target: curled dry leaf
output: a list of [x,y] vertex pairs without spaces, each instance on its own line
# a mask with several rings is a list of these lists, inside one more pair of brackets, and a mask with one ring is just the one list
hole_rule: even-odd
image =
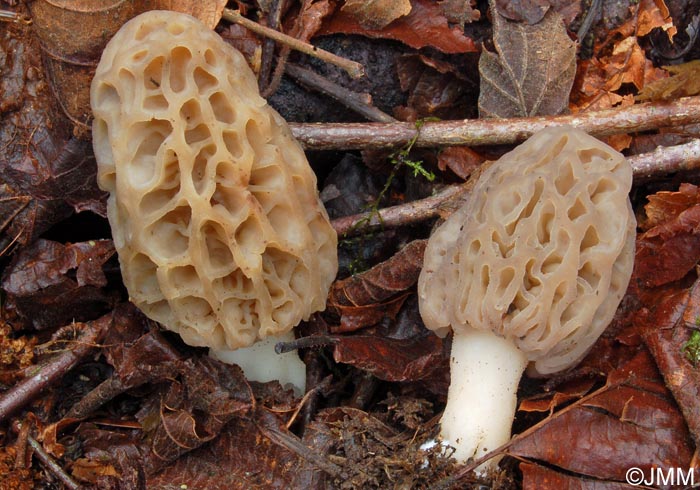
[[389,259],[364,272],[334,283],[329,294],[329,307],[341,316],[340,327],[331,330],[337,333],[350,331],[376,324],[384,318],[394,318],[398,312],[407,296],[404,292],[416,284],[421,267],[426,240],[415,240],[407,245]]
[[673,394],[684,416],[686,422],[696,444],[700,441],[700,413],[697,408],[700,397],[700,373],[694,363],[695,359],[686,349],[694,332],[697,332],[700,315],[700,281],[696,281],[690,288],[684,288],[677,284],[673,287],[654,290],[647,295],[650,299],[645,302],[651,306],[642,309],[633,317],[633,321],[641,331],[644,342],[652,354],[668,388]]
[[291,482],[297,477],[299,458],[293,453],[262,435],[256,424],[262,423],[284,433],[288,433],[281,416],[277,416],[258,408],[250,417],[238,418],[228,423],[214,441],[185,455],[156,475],[148,479],[147,488],[151,489],[194,488],[205,488],[211,490],[247,490],[253,488],[270,489],[309,488],[293,486]]
[[668,33],[675,32],[663,0],[643,0],[629,8],[629,18],[615,30],[611,31],[605,39],[594,46],[593,56],[590,60],[581,62],[578,68],[570,108],[575,112],[587,110],[602,110],[618,105],[633,105],[633,96],[622,91],[623,84],[632,84],[638,91],[651,82],[668,77],[663,70],[655,68],[651,60],[647,59],[638,38],[647,34],[655,28],[666,28]]
[[371,30],[378,30],[382,29],[397,19],[409,14],[412,8],[410,0],[347,0],[340,10],[353,16],[363,28]]
[[670,100],[686,96],[692,96],[700,93],[700,60],[694,60],[679,65],[667,66],[662,68],[672,75],[668,78],[662,78],[654,81],[644,86],[635,99],[639,101],[655,101]]
[[391,24],[380,30],[369,30],[364,28],[350,15],[342,10],[338,12],[325,22],[318,34],[323,35],[340,33],[362,35],[367,37],[397,40],[417,49],[429,46],[448,54],[475,52],[479,51],[472,39],[464,35],[463,30],[456,26],[450,27],[438,4],[428,0],[413,0],[410,14],[400,18]]
[[683,278],[698,262],[700,246],[700,205],[697,201],[697,187],[685,184],[678,193],[663,192],[649,198],[650,202],[647,206],[648,220],[646,225],[655,224],[638,237],[635,258],[635,271],[633,277],[639,285],[646,287],[656,287]]
[[480,117],[497,117],[501,118],[559,114],[566,109],[576,69],[576,45],[568,36],[560,15],[550,10],[540,22],[532,26],[508,21],[493,10],[493,41],[496,52],[483,51],[479,63],[482,84],[478,102]]
[[445,361],[449,358],[449,351],[446,341],[430,333],[405,339],[388,338],[378,335],[363,335],[341,336],[334,345],[334,358],[336,362],[349,364],[369,373],[380,379],[399,382],[416,381],[430,377],[435,371],[448,369]]
[[23,249],[5,270],[0,285],[7,294],[6,308],[17,313],[32,323],[35,328],[57,327],[75,320],[94,318],[108,304],[112,302],[111,294],[101,289],[108,283],[101,268],[103,264],[113,256],[115,251],[111,240],[100,240],[64,245],[57,242],[42,239]]
[[600,479],[624,482],[627,470],[632,467],[640,467],[647,476],[653,467],[668,468],[688,468],[693,454],[684,419],[664,385],[648,352],[642,350],[634,358],[609,374],[608,380],[615,385],[560,415],[556,414],[538,430],[518,440],[508,449],[508,453],[519,457],[538,460],[567,471]]

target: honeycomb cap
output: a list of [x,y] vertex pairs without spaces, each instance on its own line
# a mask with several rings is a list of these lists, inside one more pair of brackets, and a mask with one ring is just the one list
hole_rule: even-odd
[[531,363],[530,372],[548,374],[568,368],[583,357],[611,320],[626,290],[633,268],[636,221],[628,197],[632,181],[632,168],[619,152],[581,131],[568,127],[554,127],[539,132],[491,165],[480,177],[466,202],[435,231],[429,240],[418,285],[421,315],[427,327],[444,336],[449,331],[471,328],[491,331],[514,342]]
[[253,344],[256,340],[286,332],[311,313],[325,308],[327,291],[337,272],[337,236],[317,195],[316,179],[299,144],[294,140],[284,120],[259,96],[256,79],[242,55],[194,17],[170,11],[149,11],[125,23],[105,48],[90,89],[93,114],[93,144],[98,166],[98,185],[109,193],[108,214],[125,284],[132,301],[150,317],[180,334],[188,344],[231,350]]

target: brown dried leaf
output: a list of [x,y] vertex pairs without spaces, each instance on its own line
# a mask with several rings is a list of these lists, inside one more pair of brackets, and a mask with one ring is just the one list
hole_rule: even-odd
[[475,9],[476,1],[474,0],[442,0],[437,2],[441,8],[443,14],[450,24],[455,24],[464,29],[464,24],[474,22],[479,20],[481,16],[480,12],[476,7]]
[[481,165],[485,161],[485,157],[477,153],[468,147],[464,146],[452,146],[444,149],[438,154],[438,168],[443,171],[448,168],[457,176],[465,180],[471,175],[473,171]]
[[165,9],[188,14],[198,19],[211,29],[215,28],[221,19],[223,11],[227,4],[227,0],[141,0],[148,6],[147,10]]
[[496,10],[502,17],[516,22],[520,22],[524,21],[528,24],[533,25],[541,21],[551,6],[549,0],[495,0],[495,6]]
[[579,476],[574,476],[548,468],[542,465],[531,463],[521,463],[519,467],[523,474],[523,479],[522,490],[547,490],[551,489],[562,490],[630,490],[630,486],[621,482],[609,481],[603,481],[596,479],[583,478]]
[[581,0],[495,0],[495,5],[499,14],[508,19],[518,22],[525,22],[531,25],[539,23],[550,8],[559,13],[563,18],[565,25],[569,25],[580,12],[581,8]]
[[417,118],[434,117],[449,119],[463,117],[468,108],[468,103],[464,96],[468,83],[462,73],[449,63],[433,59],[423,55],[413,55],[409,54],[399,58],[397,64],[397,71],[402,90],[409,93],[407,105],[414,115],[413,120]]
[[647,197],[648,203],[644,207],[646,218],[640,225],[642,230],[646,231],[654,227],[677,218],[682,212],[695,205],[700,204],[700,188],[690,183],[682,183],[677,191],[661,191]]
[[6,309],[15,311],[33,324],[35,328],[43,328],[60,326],[75,320],[94,318],[111,300],[110,294],[102,289],[108,283],[101,267],[115,252],[112,240],[99,240],[66,245],[47,240],[38,240],[32,245],[22,250],[5,270],[0,285],[8,294]]
[[638,38],[656,27],[668,27],[666,18],[658,4],[664,5],[662,0],[643,0],[630,7],[630,17],[616,29],[610,32],[603,41],[595,45],[593,59],[581,62],[576,75],[575,87],[571,99],[571,108],[574,112],[606,109],[622,103],[622,106],[634,104],[632,94],[623,95],[616,93],[625,84],[632,84],[638,91],[648,84],[668,76],[663,70],[656,68],[640,46]]
[[493,15],[493,40],[496,54],[484,49],[479,62],[482,85],[478,104],[481,117],[520,117],[558,114],[566,109],[576,69],[576,45],[568,36],[560,15],[550,10],[539,23],[531,26],[508,21],[494,11]]
[[334,283],[330,292],[329,302],[331,307],[340,305],[353,306],[371,305],[385,300],[412,287],[416,282],[422,266],[426,240],[415,240],[404,247],[389,259],[364,272]]
[[363,28],[371,30],[378,30],[382,29],[397,19],[409,14],[412,8],[410,0],[346,0],[341,10],[353,16]]
[[363,28],[348,12],[339,11],[324,23],[318,35],[325,35],[338,33],[363,35],[368,37],[397,40],[417,49],[429,46],[448,54],[475,52],[479,50],[472,39],[465,36],[463,30],[456,26],[450,27],[438,4],[429,0],[413,0],[410,14],[398,19],[391,24],[380,30],[370,30]]
[[259,408],[251,417],[237,418],[229,423],[215,440],[202,447],[183,456],[155,476],[148,479],[147,489],[198,488],[213,490],[248,490],[252,488],[285,490],[293,487],[291,483],[296,476],[300,462],[296,455],[267,438],[262,436],[257,426],[261,422],[267,425],[273,425],[279,432],[288,433],[281,418]]
[[652,354],[668,388],[673,394],[685,417],[686,422],[695,442],[700,441],[700,412],[697,407],[700,399],[700,372],[686,356],[684,346],[689,339],[693,331],[697,329],[700,316],[700,281],[696,281],[689,289],[674,288],[669,290],[654,290],[652,305],[639,311],[632,319],[642,332],[642,338]]
[[448,354],[446,342],[432,333],[405,339],[396,339],[373,335],[358,335],[338,337],[338,341],[334,345],[334,358],[336,362],[349,364],[370,373],[380,379],[399,382],[420,380],[431,376],[436,370],[444,369]]
[[648,477],[651,468],[688,468],[694,451],[690,444],[686,424],[676,405],[668,393],[648,352],[641,350],[638,355],[618,369],[610,373],[608,380],[613,383],[618,381],[623,383],[608,389],[560,415],[555,415],[537,431],[514,442],[508,452],[519,457],[533,458],[574,473],[590,476],[598,479],[624,481],[627,470],[632,467],[640,467]]
[[672,76],[656,80],[644,86],[635,99],[639,101],[655,101],[670,100],[686,96],[692,96],[700,93],[700,60],[692,60],[692,61],[678,65],[662,67]]
[[[700,257],[700,204],[694,204],[692,194],[698,190],[685,186],[680,194],[685,193],[686,197],[676,196],[675,201],[685,201],[689,206],[682,211],[676,206],[673,212],[667,214],[669,219],[658,223],[638,237],[635,258],[635,267],[633,278],[639,285],[646,287],[653,287],[662,285],[682,278],[695,267]],[[668,193],[664,193],[652,202],[657,203],[661,199],[670,199]],[[657,209],[652,205],[651,210]]]

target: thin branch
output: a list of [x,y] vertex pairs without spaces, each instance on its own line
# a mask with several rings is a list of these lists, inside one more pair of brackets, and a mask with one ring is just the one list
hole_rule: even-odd
[[108,314],[95,321],[84,324],[84,330],[80,332],[78,339],[74,340],[73,348],[55,356],[42,366],[37,366],[32,376],[21,381],[0,396],[0,422],[4,421],[21,409],[45,390],[55,386],[57,381],[94,350],[106,332],[112,320],[112,315]]
[[503,119],[474,119],[455,121],[425,122],[418,131],[414,123],[366,123],[290,124],[293,134],[306,150],[386,149],[404,146],[417,136],[415,147],[434,147],[458,145],[478,146],[519,143],[545,127],[571,125],[597,137],[659,129],[663,127],[700,123],[700,96],[680,98],[675,101],[637,104],[628,107],[581,113],[573,115]]
[[[396,227],[415,223],[438,217],[446,203],[454,199],[465,199],[468,193],[468,187],[464,184],[460,184],[446,187],[434,196],[382,209],[377,212],[367,212],[339,218],[332,221],[332,225],[339,235],[350,236],[384,227]],[[631,156],[627,158],[633,168],[634,182],[638,184],[673,172],[695,170],[700,170],[700,139],[695,139],[688,143],[669,147],[659,147],[649,153]],[[361,226],[357,225],[364,222],[368,224]]]
[[242,16],[240,12],[229,9],[224,9],[223,14],[223,18],[228,21],[242,26],[257,34],[271,39],[303,53],[317,58],[321,60],[335,65],[343,69],[353,78],[359,78],[364,76],[364,67],[359,63],[338,56],[275,30],[263,26]]
[[351,91],[346,88],[327,79],[315,72],[294,64],[286,63],[286,73],[302,85],[333,98],[342,104],[371,121],[384,123],[397,122],[397,120],[371,104],[371,97],[366,94],[362,94]]
[[28,442],[37,458],[49,472],[53,474],[65,487],[71,490],[77,490],[81,488],[81,485],[79,484],[69,475],[65,471],[43,448],[42,445],[29,435]]

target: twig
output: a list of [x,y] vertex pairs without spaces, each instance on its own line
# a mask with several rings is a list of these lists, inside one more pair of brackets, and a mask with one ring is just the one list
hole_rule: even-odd
[[43,366],[38,366],[32,376],[23,380],[0,396],[0,422],[5,420],[26,405],[43,391],[53,386],[58,380],[95,349],[97,343],[101,340],[112,320],[112,315],[108,314],[95,321],[84,324],[86,328],[76,340],[73,348],[56,356]]
[[[346,237],[367,232],[382,227],[395,227],[401,225],[406,225],[427,220],[439,216],[440,206],[449,200],[465,192],[462,185],[450,185],[434,196],[378,210],[378,212],[370,211],[336,219],[332,221],[332,225],[338,234]],[[361,227],[357,224],[365,222]]]
[[658,102],[638,104],[628,107],[581,113],[573,115],[504,119],[474,119],[455,121],[425,122],[418,131],[414,123],[368,123],[290,124],[293,134],[307,150],[318,150],[384,149],[404,146],[417,136],[415,147],[432,147],[458,145],[478,146],[519,143],[545,127],[571,125],[597,137],[602,137],[617,134],[652,130],[664,127],[700,123],[700,96],[682,98],[671,102]]
[[223,18],[230,22],[238,24],[262,36],[267,37],[303,53],[317,58],[321,60],[335,65],[343,69],[353,78],[359,78],[364,76],[364,68],[361,64],[338,56],[334,54],[311,45],[272,29],[263,26],[242,16],[240,12],[229,9],[224,9],[223,14]]
[[384,123],[397,122],[397,120],[379,109],[366,100],[369,96],[351,91],[344,87],[331,81],[312,71],[294,64],[286,63],[286,72],[298,82],[307,87],[329,96],[371,121]]
[[[464,184],[448,186],[434,196],[382,209],[339,218],[332,221],[332,225],[338,234],[348,236],[366,232],[381,227],[393,227],[411,224],[439,216],[444,204],[453,199],[464,199],[469,191]],[[638,184],[654,178],[674,172],[700,169],[700,139],[695,139],[688,143],[669,147],[660,147],[649,153],[631,156],[627,158],[633,168],[634,182]],[[357,222],[367,222],[366,226],[357,226]]]
[[65,487],[71,490],[77,490],[81,488],[81,485],[79,484],[69,475],[65,471],[43,448],[41,444],[34,439],[33,437],[29,436],[28,439],[29,444],[39,460]]
[[[275,45],[272,39],[266,38],[263,42],[261,60],[261,67],[258,76],[259,88],[261,92],[267,87],[269,81],[272,68],[272,62],[274,55],[274,51]],[[284,1],[285,0],[272,0],[270,11],[268,18],[268,27],[276,31],[280,23],[281,13]]]
[[313,464],[319,469],[336,478],[347,480],[347,475],[343,468],[328,460],[321,455],[312,450],[296,437],[291,434],[284,433],[274,428],[256,424],[261,433],[268,438],[274,443],[283,447],[294,453],[301,458]]

